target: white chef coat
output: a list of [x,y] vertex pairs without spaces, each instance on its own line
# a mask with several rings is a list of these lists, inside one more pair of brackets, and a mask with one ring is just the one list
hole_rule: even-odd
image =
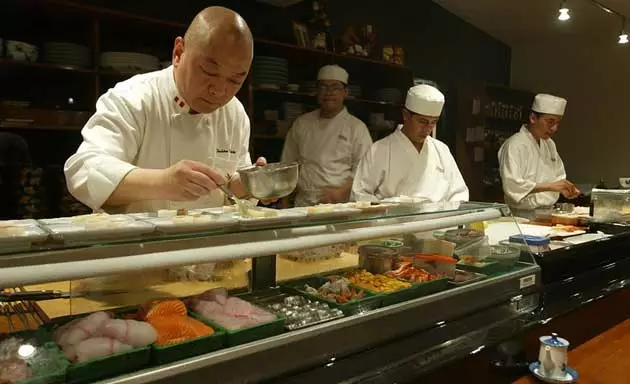
[[[248,150],[250,131],[249,119],[240,101],[235,98],[211,114],[189,114],[190,109],[179,94],[174,80],[173,67],[162,70],[135,76],[118,84],[99,98],[96,105],[96,112],[89,120],[82,131],[83,141],[76,153],[66,161],[65,172],[68,189],[78,200],[96,210],[100,209],[127,173],[136,168],[164,169],[184,159],[204,163],[223,174],[233,174],[237,169],[252,165]],[[129,212],[155,211],[159,209],[193,208],[213,206],[221,206],[224,202],[224,195],[218,189],[194,202],[144,201],[131,204],[121,210]]]
[[498,155],[501,178],[506,202],[514,211],[533,210],[537,208],[550,207],[556,203],[560,194],[556,192],[548,192],[532,193],[536,184],[553,182],[566,179],[566,174],[563,162],[557,151],[555,143],[552,139],[542,140],[538,143],[524,124],[519,131],[504,142],[499,151]]
[[300,165],[296,201],[296,206],[304,206],[317,204],[322,196],[323,188],[338,187],[354,177],[357,165],[372,143],[372,139],[366,126],[363,122],[351,114],[344,108],[341,112],[331,119],[321,118],[319,110],[312,111],[297,118],[286,137],[282,157],[283,162],[298,161]]
[[395,132],[373,144],[359,164],[352,188],[352,198],[356,201],[375,201],[390,197],[407,196],[416,197],[431,202],[452,202],[469,201],[469,191],[454,159],[447,145],[428,135],[419,153],[413,144],[401,130],[401,125]]

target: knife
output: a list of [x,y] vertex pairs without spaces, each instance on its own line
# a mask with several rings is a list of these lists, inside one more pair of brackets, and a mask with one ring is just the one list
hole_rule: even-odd
[[74,292],[68,292],[53,290],[42,290],[40,291],[8,292],[0,292],[0,302],[27,301],[40,301],[60,299],[67,299],[83,297],[99,297],[128,293],[128,290],[106,290],[96,291]]

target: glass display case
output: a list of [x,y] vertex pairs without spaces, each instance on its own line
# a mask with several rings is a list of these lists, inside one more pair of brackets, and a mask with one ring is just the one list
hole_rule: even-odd
[[470,343],[442,343],[458,337],[466,327],[513,321],[537,307],[541,273],[530,250],[513,239],[523,235],[504,205],[480,203],[419,204],[413,201],[394,201],[380,205],[344,204],[274,211],[262,209],[250,217],[241,217],[230,207],[195,211],[118,215],[97,214],[57,219],[3,222],[1,228],[0,279],[6,332],[34,329],[42,343],[58,349],[67,363],[65,377],[70,382],[136,383],[170,381],[190,382],[205,376],[217,382],[250,382],[276,378],[328,364],[400,338],[414,339],[417,348],[439,348],[452,356],[467,350]]

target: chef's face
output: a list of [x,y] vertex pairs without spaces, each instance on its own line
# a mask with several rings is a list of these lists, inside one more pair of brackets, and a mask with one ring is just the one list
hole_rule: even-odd
[[403,113],[403,133],[415,144],[422,144],[428,135],[429,137],[439,120],[439,117],[426,116],[414,113],[404,108]]
[[222,39],[216,38],[205,44],[191,44],[187,47],[184,39],[180,37],[176,38],[173,53],[173,63],[178,90],[191,109],[200,113],[210,113],[228,103],[240,89],[249,71],[252,59],[252,52],[251,45],[229,36]]
[[347,87],[342,82],[334,80],[318,80],[318,88],[317,97],[321,109],[328,111],[334,111],[343,108],[344,102],[347,95]]
[[562,115],[546,114],[540,114],[532,112],[529,117],[530,123],[530,130],[536,139],[541,139],[545,140],[549,139],[558,131],[559,125],[562,119]]

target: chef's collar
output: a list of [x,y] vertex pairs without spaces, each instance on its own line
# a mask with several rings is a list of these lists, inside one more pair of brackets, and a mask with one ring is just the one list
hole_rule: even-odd
[[171,104],[176,112],[174,113],[185,114],[197,114],[197,112],[191,110],[190,107],[179,93],[175,80],[174,75],[174,69],[172,65],[166,69],[168,73],[170,89],[171,90],[170,95]]

